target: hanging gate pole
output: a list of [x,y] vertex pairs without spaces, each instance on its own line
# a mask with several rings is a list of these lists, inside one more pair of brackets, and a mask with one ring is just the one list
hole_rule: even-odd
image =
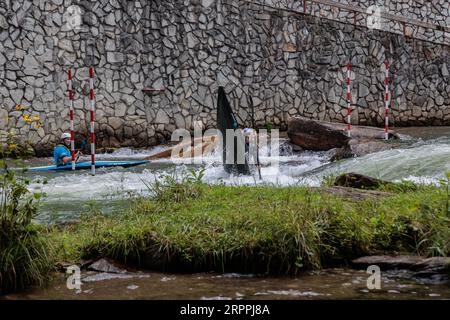
[[347,82],[346,80],[347,86],[347,136],[350,137],[351,135],[351,99],[350,80],[350,63],[348,63],[347,66]]
[[388,140],[389,136],[388,130],[389,128],[389,65],[387,60],[386,59],[385,65],[386,69],[385,74],[385,139]]
[[91,151],[91,173],[94,177],[95,173],[95,142],[94,121],[95,102],[94,99],[94,71],[93,67],[89,67],[90,89],[89,93],[90,105],[90,129]]
[[75,161],[76,163],[75,155],[75,151],[74,130],[74,114],[73,99],[73,95],[72,72],[70,68],[68,71],[68,93],[69,97],[70,115],[70,130],[71,156],[71,160],[72,170],[75,170]]

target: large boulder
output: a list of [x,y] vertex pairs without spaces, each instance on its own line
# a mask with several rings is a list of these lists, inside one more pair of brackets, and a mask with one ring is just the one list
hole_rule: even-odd
[[293,117],[288,123],[288,136],[293,143],[305,149],[319,151],[329,150],[335,148],[339,148],[347,145],[350,139],[349,139],[344,131],[335,127],[331,124],[323,121],[313,120],[303,117]]
[[[384,140],[384,129],[373,127],[352,125],[351,136],[349,138],[346,131],[347,125],[342,123],[335,123],[310,119],[298,116],[290,119],[288,123],[288,135],[292,143],[299,146],[303,149],[317,151],[324,151],[332,149],[337,149],[331,160],[337,160],[354,156],[360,156],[371,153],[392,149],[397,144]],[[399,139],[399,135],[393,131],[389,131],[389,140],[394,140]]]

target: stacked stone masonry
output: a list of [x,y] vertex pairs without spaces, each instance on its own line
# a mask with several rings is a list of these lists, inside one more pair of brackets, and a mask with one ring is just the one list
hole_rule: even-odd
[[[328,19],[391,32],[401,34],[418,39],[450,45],[450,3],[446,0],[332,0],[309,0],[295,1],[287,0],[283,1],[277,0],[263,0],[259,3],[275,8],[286,9],[304,13],[304,9],[310,15]],[[382,14],[385,13],[401,19],[395,20],[391,20],[380,18],[372,19],[378,15]],[[415,24],[414,21],[423,22],[432,25],[432,28],[428,28]],[[412,21],[404,25],[402,21]],[[356,12],[352,10],[357,8]]]
[[[35,149],[48,151],[63,131],[69,130],[69,110],[67,98],[67,72],[70,67],[75,74],[75,130],[86,134],[89,129],[88,66],[95,66],[96,119],[97,145],[103,147],[136,146],[151,146],[168,139],[176,128],[193,129],[194,121],[203,121],[204,129],[215,127],[217,90],[219,85],[224,85],[241,126],[251,126],[251,117],[248,96],[253,96],[257,126],[271,125],[285,130],[288,118],[297,115],[344,123],[346,114],[346,64],[351,60],[352,100],[352,123],[381,126],[384,122],[384,63],[387,58],[390,64],[392,125],[450,125],[450,46],[437,36],[433,42],[347,22],[348,14],[325,20],[319,16],[298,14],[303,6],[302,1],[174,0],[95,0],[0,0],[0,135],[4,136],[12,127],[18,137],[31,142]],[[433,1],[391,0],[388,7],[400,16],[408,12],[417,19],[441,25],[449,24],[448,0]],[[39,124],[24,120],[24,116],[39,119]],[[357,1],[363,7],[379,1]],[[148,88],[160,90],[151,93]],[[424,17],[421,8],[427,12]]]

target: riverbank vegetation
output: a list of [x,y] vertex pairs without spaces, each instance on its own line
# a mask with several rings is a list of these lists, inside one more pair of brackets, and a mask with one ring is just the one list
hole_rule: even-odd
[[448,182],[440,187],[407,185],[383,190],[391,192],[388,196],[355,201],[335,194],[328,188],[253,186],[240,186],[208,185],[201,182],[201,175],[178,182],[170,177],[149,187],[155,197],[131,199],[128,210],[106,217],[97,212],[82,215],[79,223],[64,227],[51,228],[48,235],[54,250],[53,254],[61,262],[78,262],[82,259],[106,257],[137,266],[161,270],[190,272],[215,270],[220,271],[258,272],[277,274],[293,274],[304,268],[317,268],[338,264],[344,264],[358,256],[384,253],[435,256],[448,256],[450,251],[450,216],[448,212]]
[[26,158],[32,156],[34,153],[34,151],[29,142],[30,141],[21,142],[17,137],[16,131],[12,127],[5,133],[0,133],[0,158],[3,164],[5,159],[9,159]]
[[[4,163],[0,181],[0,294],[25,288],[31,285],[43,285],[59,263],[79,263],[86,259],[109,258],[134,266],[158,270],[189,272],[203,271],[268,273],[273,274],[294,274],[303,269],[315,269],[335,265],[345,265],[352,259],[363,255],[382,254],[406,254],[432,256],[449,256],[450,249],[449,180],[443,181],[441,186],[414,185],[410,183],[381,185],[376,197],[345,197],[334,189],[328,178],[324,187],[316,188],[295,186],[282,188],[275,186],[240,186],[208,185],[202,182],[202,173],[194,173],[179,180],[169,177],[148,185],[152,197],[135,197],[128,200],[128,208],[107,216],[96,210],[83,214],[78,222],[61,226],[43,226],[32,223],[38,209],[39,193],[33,195],[28,192],[27,181],[16,176]],[[373,192],[359,189],[358,193]]]
[[28,189],[26,180],[18,178],[13,170],[9,170],[4,160],[0,160],[0,281],[0,294],[25,288],[30,285],[41,285],[45,283],[53,269],[54,262],[49,255],[49,244],[45,237],[44,228],[33,223],[32,219],[36,216],[38,207],[37,203],[41,195],[39,193],[31,194]]

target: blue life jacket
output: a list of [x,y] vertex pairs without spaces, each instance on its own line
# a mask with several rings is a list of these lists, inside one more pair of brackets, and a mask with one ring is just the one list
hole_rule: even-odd
[[71,157],[71,153],[69,149],[65,145],[61,144],[59,144],[55,146],[54,151],[54,162],[56,166],[59,166],[71,164],[71,162],[64,163],[62,160],[64,157]]

